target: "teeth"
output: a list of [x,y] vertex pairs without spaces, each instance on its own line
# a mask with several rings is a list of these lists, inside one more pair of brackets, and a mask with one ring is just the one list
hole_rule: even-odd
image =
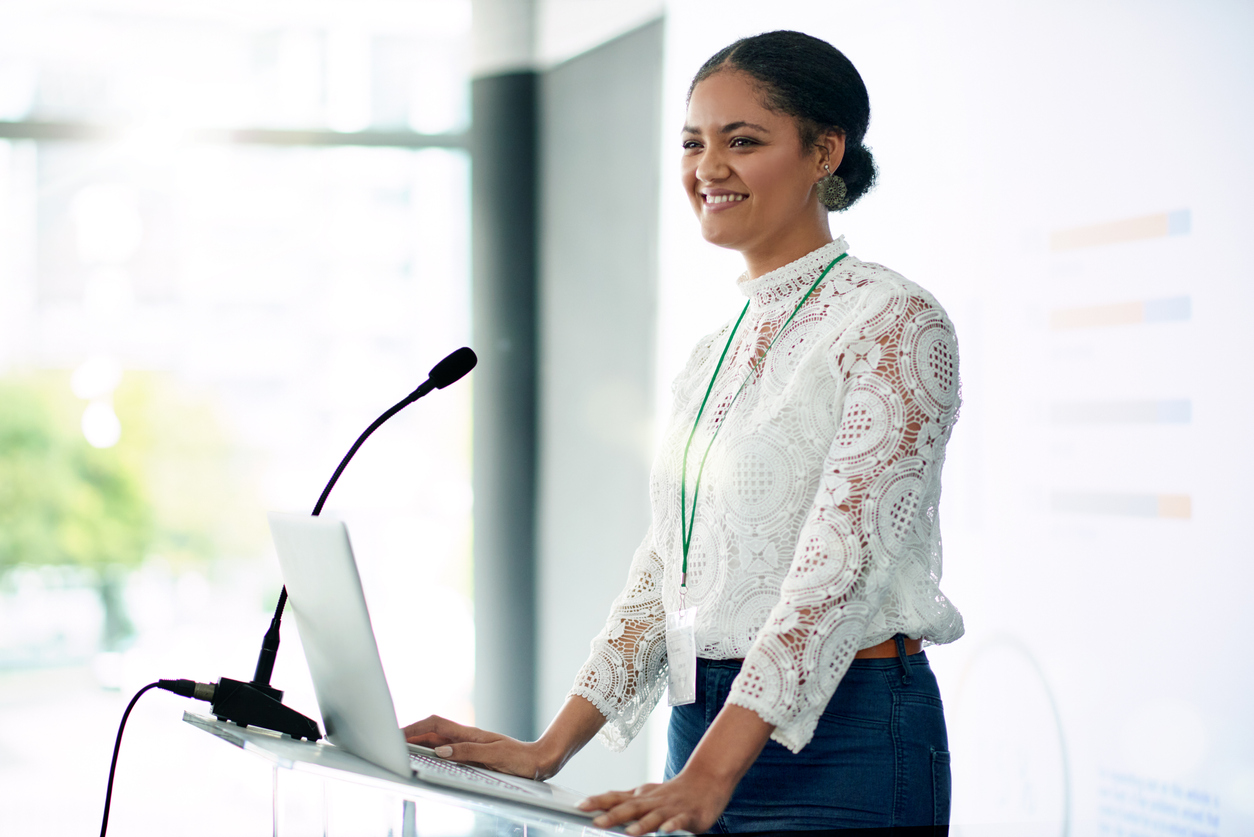
[[706,204],[718,204],[743,200],[747,196],[741,195],[721,195],[715,196],[708,195],[704,196]]

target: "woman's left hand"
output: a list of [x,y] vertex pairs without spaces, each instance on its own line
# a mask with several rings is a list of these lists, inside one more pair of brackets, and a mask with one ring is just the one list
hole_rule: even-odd
[[579,805],[585,811],[600,810],[606,812],[593,820],[596,827],[607,828],[631,822],[626,831],[633,836],[650,832],[683,830],[698,834],[707,832],[726,808],[737,785],[761,752],[774,728],[752,710],[726,703],[721,709],[678,775],[664,783],[643,785],[633,791],[611,792],[590,797]]
[[630,835],[641,835],[649,832],[684,830],[698,834],[709,831],[725,808],[737,782],[724,780],[686,768],[671,780],[660,784],[645,784],[632,791],[615,791],[589,797],[578,806],[587,811],[600,810],[605,812],[592,821],[597,827],[608,828],[630,822],[626,830]]

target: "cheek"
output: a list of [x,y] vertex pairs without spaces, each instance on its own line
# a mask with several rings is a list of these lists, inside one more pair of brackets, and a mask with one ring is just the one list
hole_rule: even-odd
[[799,199],[804,200],[812,185],[807,178],[807,170],[797,159],[781,156],[771,159],[763,159],[754,167],[753,178],[758,196],[765,198],[764,202],[785,201],[791,203]]
[[696,165],[692,161],[685,157],[681,163],[680,169],[681,183],[686,191],[690,191],[695,187],[696,175]]
[[686,195],[695,208],[699,210],[699,200],[696,196],[697,180],[695,172],[695,165],[691,165],[685,160],[680,173],[681,185]]

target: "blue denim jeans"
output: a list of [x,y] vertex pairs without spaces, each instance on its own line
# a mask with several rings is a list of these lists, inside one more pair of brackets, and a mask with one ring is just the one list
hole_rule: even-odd
[[[938,686],[924,653],[906,656],[903,649],[898,658],[855,659],[826,707],[812,740],[797,755],[771,740],[739,784],[711,833],[935,826],[948,825],[950,805],[950,768],[946,728]],[[667,779],[678,773],[725,702],[742,661],[698,659],[696,703],[672,709],[668,733]]]

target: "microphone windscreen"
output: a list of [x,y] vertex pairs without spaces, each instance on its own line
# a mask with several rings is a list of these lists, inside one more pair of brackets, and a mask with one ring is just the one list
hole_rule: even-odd
[[477,355],[468,347],[463,347],[454,351],[434,366],[429,372],[429,381],[437,388],[441,389],[458,380],[474,368],[477,363]]

